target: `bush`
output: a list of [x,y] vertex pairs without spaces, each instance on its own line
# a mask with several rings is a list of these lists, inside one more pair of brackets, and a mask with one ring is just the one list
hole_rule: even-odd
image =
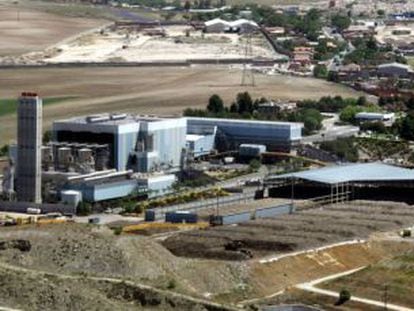
[[384,134],[387,133],[387,129],[383,123],[381,122],[365,122],[360,125],[360,130],[363,131],[370,131],[375,132],[380,134]]
[[117,227],[113,228],[113,231],[115,235],[121,235],[122,231],[123,231],[122,227]]
[[320,148],[324,150],[332,153],[336,155],[343,160],[349,161],[350,162],[354,162],[358,161],[359,156],[358,155],[358,150],[355,144],[355,142],[353,138],[340,138],[334,141],[329,141],[321,143]]
[[340,291],[338,301],[334,304],[337,306],[339,306],[343,304],[351,299],[351,294],[348,290],[344,289]]
[[77,215],[82,216],[87,216],[91,214],[92,212],[92,208],[91,204],[90,204],[86,202],[80,202],[78,206],[76,211]]
[[258,159],[254,159],[252,160],[251,160],[249,164],[249,168],[253,171],[257,171],[261,167],[261,163]]
[[7,145],[5,145],[1,147],[0,150],[0,156],[5,156],[7,155],[9,150],[9,146]]
[[319,78],[326,79],[328,75],[328,71],[326,66],[324,65],[319,65],[319,64],[315,66],[313,72],[314,77]]
[[170,279],[172,280],[169,280],[167,285],[167,289],[170,289],[171,290],[176,288],[176,281],[174,279]]

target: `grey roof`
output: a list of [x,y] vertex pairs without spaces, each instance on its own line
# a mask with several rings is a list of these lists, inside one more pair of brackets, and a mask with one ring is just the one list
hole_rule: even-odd
[[270,179],[276,179],[295,178],[327,184],[334,184],[348,182],[380,181],[414,181],[414,170],[378,163],[366,163],[362,164],[357,164],[343,165],[311,170],[276,176],[272,176]]

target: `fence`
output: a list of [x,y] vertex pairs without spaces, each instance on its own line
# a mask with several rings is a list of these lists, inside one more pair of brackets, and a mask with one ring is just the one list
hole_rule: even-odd
[[261,208],[256,210],[255,215],[255,219],[262,218],[269,218],[276,217],[280,215],[288,214],[292,214],[295,210],[294,206],[291,204],[284,204],[286,205],[281,205],[273,207]]
[[247,202],[254,200],[255,192],[250,193],[236,194],[226,197],[219,197],[200,201],[181,204],[158,208],[150,209],[148,211],[154,212],[153,220],[160,220],[164,218],[166,213],[169,212],[181,211],[196,212],[205,209],[210,209],[215,207],[219,207],[233,204]]

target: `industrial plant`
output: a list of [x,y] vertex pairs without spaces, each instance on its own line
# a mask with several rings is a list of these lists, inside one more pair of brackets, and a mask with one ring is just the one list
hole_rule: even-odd
[[163,195],[171,191],[180,173],[199,158],[249,147],[255,149],[258,143],[260,150],[291,152],[300,143],[303,124],[299,123],[184,117],[161,117],[150,115],[137,115],[114,113],[83,116],[55,121],[52,126],[50,141],[42,143],[42,100],[37,94],[23,93],[19,99],[18,118],[18,140],[16,145],[11,145],[9,151],[10,164],[4,175],[3,194],[10,201],[41,203],[43,189],[43,201],[50,203],[63,203],[72,209],[77,207],[82,201],[93,203],[122,198],[135,194],[148,198]]

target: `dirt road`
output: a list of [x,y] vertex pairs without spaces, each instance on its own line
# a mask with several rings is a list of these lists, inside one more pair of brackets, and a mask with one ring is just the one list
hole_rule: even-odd
[[[364,266],[359,268],[350,270],[314,280],[313,281],[296,285],[296,288],[306,291],[318,294],[334,297],[339,297],[339,293],[334,291],[317,288],[316,285],[324,282],[332,280],[355,273],[365,268]],[[352,295],[350,300],[361,303],[379,307],[384,307],[384,302],[380,301],[363,298]],[[414,309],[388,303],[386,308],[390,310],[401,311],[414,311]]]

